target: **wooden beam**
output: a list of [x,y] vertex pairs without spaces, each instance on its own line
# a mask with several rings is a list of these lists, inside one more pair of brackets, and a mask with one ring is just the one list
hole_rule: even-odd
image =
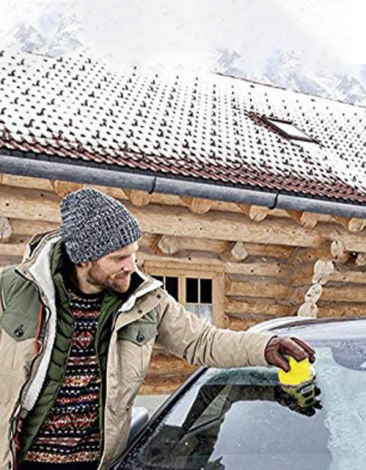
[[353,218],[342,217],[336,216],[332,216],[334,221],[335,221],[347,229],[351,232],[356,233],[363,231],[366,226],[366,221],[365,219]]
[[0,242],[4,242],[9,240],[12,235],[13,230],[9,220],[7,217],[4,217],[0,216]]
[[228,296],[248,297],[261,298],[284,299],[288,300],[292,294],[292,288],[289,286],[279,282],[269,281],[261,281],[257,279],[252,282],[235,280],[236,279],[231,279],[230,285],[228,285],[225,294]]
[[[343,242],[346,250],[353,252],[366,252],[366,236],[361,234],[352,234],[347,231],[331,225],[322,226],[321,230],[314,229],[310,230],[295,225],[289,220],[265,220],[260,224],[243,219],[240,214],[230,213],[224,214],[212,211],[204,216],[194,214],[183,208],[175,207],[163,208],[152,204],[145,208],[138,208],[126,201],[126,206],[139,220],[143,232],[154,234],[188,237],[194,233],[197,238],[214,239],[223,241],[230,240],[241,241],[245,243],[254,243],[309,247],[319,247],[324,240],[339,240]],[[41,220],[55,222],[60,222],[59,205],[58,196],[48,193],[42,197],[39,191],[29,190],[15,190],[1,185],[0,190],[0,212],[3,216],[31,220]]]
[[366,253],[358,253],[356,257],[355,264],[360,267],[366,266]]
[[258,315],[281,316],[286,316],[290,315],[291,309],[289,305],[278,303],[273,301],[273,299],[255,299],[246,297],[241,299],[226,298],[225,311],[228,316],[233,315]]
[[22,219],[10,219],[10,221],[14,234],[19,235],[24,235],[33,236],[34,234],[41,233],[54,230],[58,228],[59,224],[52,222],[38,221],[34,221]]
[[330,301],[325,301],[321,300],[318,304],[318,317],[359,317],[366,316],[366,305],[364,301],[360,302],[354,302],[354,303],[338,301],[334,302]]
[[151,201],[152,195],[145,191],[131,190],[129,190],[125,189],[124,192],[127,196],[134,206],[140,207],[144,207],[148,205]]
[[351,218],[348,224],[348,228],[350,232],[356,233],[360,232],[364,230],[366,226],[366,221],[365,219]]
[[314,228],[317,224],[318,220],[318,218],[317,214],[293,210],[287,210],[288,215],[293,219],[300,225],[305,228],[310,229]]
[[249,255],[243,242],[232,242],[230,248],[229,246],[228,250],[221,254],[221,258],[225,261],[244,261]]
[[25,251],[28,238],[23,236],[13,236],[9,242],[4,243],[0,243],[0,256],[23,256],[23,255]]
[[252,280],[257,276],[264,277],[271,277],[283,279],[288,279],[290,269],[287,265],[276,262],[267,262],[239,263],[229,262],[225,263],[215,258],[207,258],[207,256],[190,255],[189,257],[185,256],[179,257],[151,255],[141,251],[137,254],[144,262],[147,268],[152,271],[158,268],[163,270],[175,265],[179,270],[184,268],[190,270],[194,269],[213,270],[222,270],[229,274],[249,276],[253,276]]
[[270,212],[270,209],[267,207],[253,205],[237,204],[237,205],[241,211],[242,212],[253,221],[258,222],[260,222],[264,220]]
[[213,240],[206,240],[201,238],[181,237],[174,237],[162,235],[156,243],[161,252],[168,255],[177,253],[181,251],[206,251],[206,252],[219,254],[227,250],[230,246],[230,242]]
[[257,324],[275,318],[274,316],[268,315],[248,315],[244,317],[229,317],[229,329],[236,331],[244,331]]
[[319,300],[322,295],[324,289],[319,283],[309,286],[305,286],[295,289],[289,299],[291,304],[296,305],[301,305],[305,302],[310,302],[315,303]]
[[29,177],[20,176],[16,175],[0,174],[2,178],[2,183],[8,186],[27,189],[32,189],[44,191],[53,191],[54,189],[53,180]]
[[346,263],[351,257],[351,253],[350,253],[346,250],[344,242],[340,240],[334,240],[331,244],[330,250],[332,257],[333,258],[335,262],[344,263]]
[[187,207],[194,213],[197,214],[204,214],[210,211],[212,207],[213,203],[213,201],[211,200],[198,198],[188,197],[184,197],[181,197],[181,199],[186,206]]
[[319,283],[323,285],[330,280],[335,280],[332,276],[335,270],[335,267],[332,261],[322,260],[317,260],[315,264],[311,263],[307,263],[303,265],[298,265],[296,269],[291,273],[290,280],[291,284],[295,287],[313,284],[314,283]]
[[362,285],[347,285],[339,286],[341,285],[334,286],[326,286],[323,288],[323,292],[321,300],[328,301],[350,302],[353,303],[358,302],[360,303],[365,302],[366,296],[366,286]]
[[12,265],[16,265],[20,263],[22,259],[22,255],[20,256],[16,256],[0,255],[0,267],[8,266]]
[[55,180],[54,182],[53,180],[53,185],[54,191],[60,199],[64,198],[70,194],[83,188],[83,184],[79,183],[71,182],[67,182],[59,180]]
[[331,278],[331,277],[335,271],[335,267],[332,261],[324,260],[318,260],[314,265],[312,281],[313,284],[319,283],[321,285],[325,285]]
[[318,313],[318,308],[316,304],[317,303],[309,302],[304,302],[298,310],[297,315],[302,317],[311,318],[316,318]]

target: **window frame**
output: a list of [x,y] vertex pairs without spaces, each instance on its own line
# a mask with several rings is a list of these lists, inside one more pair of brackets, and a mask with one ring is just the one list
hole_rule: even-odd
[[[291,121],[265,116],[262,116],[262,120],[270,127],[278,132],[284,137],[290,140],[295,140],[304,142],[308,142],[317,144],[321,144],[317,140],[310,136]],[[292,126],[296,130],[302,134],[305,136],[293,135],[288,133],[283,129],[278,126],[281,124],[286,124]],[[279,125],[275,124],[278,123]]]
[[179,303],[186,306],[186,278],[200,278],[212,280],[212,325],[223,328],[228,326],[228,320],[225,314],[225,272],[224,267],[209,265],[205,271],[201,266],[193,266],[185,263],[179,264],[171,262],[164,262],[162,263],[150,261],[145,261],[143,270],[147,274],[153,276],[173,276],[178,277],[178,295]]

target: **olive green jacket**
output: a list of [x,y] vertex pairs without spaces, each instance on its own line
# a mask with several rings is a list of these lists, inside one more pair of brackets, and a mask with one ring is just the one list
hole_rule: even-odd
[[[270,338],[267,334],[248,332],[237,332],[219,329],[191,314],[162,288],[160,282],[137,271],[141,279],[140,285],[119,308],[114,318],[107,355],[105,403],[103,413],[104,429],[104,444],[98,470],[104,470],[118,458],[125,448],[128,439],[132,404],[146,374],[154,345],[158,343],[177,356],[186,359],[190,364],[226,368],[250,365],[267,365],[264,355],[265,348]],[[5,286],[6,273],[0,277],[1,304],[0,309],[0,470],[11,470],[16,468],[16,449],[20,423],[35,406],[43,388],[56,336],[57,312],[55,289],[51,272],[51,255],[56,243],[60,240],[58,231],[33,237],[21,264],[13,269],[15,274],[30,283],[13,283],[9,286]],[[28,290],[38,290],[39,300],[43,307],[43,314],[35,314],[34,306],[27,304]]]

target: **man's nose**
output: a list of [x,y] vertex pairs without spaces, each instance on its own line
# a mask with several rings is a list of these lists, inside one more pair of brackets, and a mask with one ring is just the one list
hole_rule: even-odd
[[135,261],[133,257],[130,257],[126,263],[123,268],[124,271],[128,273],[128,272],[131,273],[135,271],[136,270],[136,266]]

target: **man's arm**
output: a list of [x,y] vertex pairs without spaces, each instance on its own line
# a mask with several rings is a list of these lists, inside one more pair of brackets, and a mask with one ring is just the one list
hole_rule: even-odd
[[162,295],[164,296],[159,317],[158,334],[157,342],[174,354],[188,361],[189,365],[201,365],[211,367],[225,368],[246,366],[275,365],[286,370],[287,363],[283,354],[292,356],[299,360],[309,357],[313,362],[315,353],[305,342],[300,344],[288,338],[280,338],[270,334],[251,332],[239,332],[223,329],[219,329],[189,312],[171,296],[163,290]]
[[174,354],[188,361],[190,365],[200,365],[226,368],[250,365],[268,365],[265,356],[265,350],[269,340],[274,336],[262,333],[236,332],[217,328],[207,322],[200,319],[194,314],[189,312],[171,296],[164,291],[164,298],[161,308],[158,330],[159,330],[157,342]]

